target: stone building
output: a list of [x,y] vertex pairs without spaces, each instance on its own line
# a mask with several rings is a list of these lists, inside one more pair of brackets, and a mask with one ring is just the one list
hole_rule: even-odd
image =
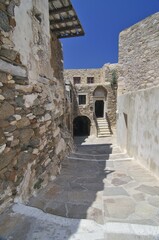
[[63,61],[62,50],[59,38],[82,36],[84,33],[74,9],[71,4],[70,0],[56,0],[52,1],[34,0],[1,0],[0,3],[0,208],[2,209],[14,200],[19,201],[27,201],[28,197],[36,192],[41,186],[45,186],[49,180],[54,178],[60,171],[61,161],[68,154],[72,147],[72,139],[67,124],[67,111],[68,107],[66,99],[65,85],[63,78]]
[[73,123],[73,130],[74,135],[97,135],[98,137],[109,136],[113,132],[113,128],[116,122],[116,100],[117,80],[119,73],[120,68],[118,64],[106,64],[100,69],[76,69],[64,70],[64,77],[66,83],[71,85],[71,109],[71,113],[72,117],[71,120]]
[[118,143],[122,149],[127,151],[129,155],[140,161],[141,163],[157,176],[159,176],[159,106],[158,102],[159,90],[159,36],[158,32],[159,28],[159,13],[156,13],[131,27],[121,32],[119,42],[119,63],[122,69],[121,74],[118,80],[118,100],[117,107],[118,111],[117,130]]

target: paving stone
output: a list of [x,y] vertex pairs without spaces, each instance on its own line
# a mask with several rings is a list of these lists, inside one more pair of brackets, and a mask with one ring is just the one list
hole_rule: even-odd
[[90,206],[90,205],[86,203],[84,204],[77,204],[67,203],[67,217],[71,218],[82,219],[86,219],[87,217],[87,211]]
[[106,187],[108,188],[104,189],[104,196],[117,196],[121,195],[122,197],[122,195],[126,196],[130,196],[129,195],[126,190],[122,187]]
[[132,195],[135,200],[138,201],[144,201],[145,199],[145,195],[142,193],[137,193]]
[[158,212],[159,214],[159,209],[154,207],[151,205],[145,202],[140,202],[136,205],[135,214],[145,219],[147,218],[148,219],[152,219]]
[[159,195],[159,187],[155,186],[151,187],[153,186],[143,185],[142,185],[137,188],[135,189],[144,193],[146,193],[150,195]]
[[116,178],[112,179],[111,183],[115,186],[123,185],[127,183],[127,182],[119,178]]
[[155,207],[159,208],[159,196],[153,196],[148,198],[148,203]]
[[54,201],[48,204],[47,205],[44,210],[44,212],[45,212],[59,216],[60,216],[68,217],[68,213],[67,211],[66,204],[64,202],[60,202]]
[[125,197],[121,197],[123,198],[113,198],[104,200],[104,207],[106,210],[106,214],[108,213],[109,215],[105,217],[124,219],[131,215],[135,210],[135,203],[131,198]]

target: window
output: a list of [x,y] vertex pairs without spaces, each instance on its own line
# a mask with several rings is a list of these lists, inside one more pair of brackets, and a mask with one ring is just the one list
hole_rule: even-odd
[[74,84],[80,84],[81,80],[81,78],[79,77],[73,77],[73,80]]
[[79,102],[78,100],[80,106],[81,105],[87,104],[86,103],[86,95],[78,95],[78,98]]
[[89,84],[94,83],[94,77],[87,77],[87,83]]

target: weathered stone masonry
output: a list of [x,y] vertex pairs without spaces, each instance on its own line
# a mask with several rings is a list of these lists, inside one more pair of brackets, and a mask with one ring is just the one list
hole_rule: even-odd
[[124,82],[125,86],[122,87],[126,89],[126,92],[149,88],[150,87],[157,86],[159,83],[159,70],[158,66],[159,46],[159,31],[158,33],[159,27],[159,13],[157,13],[140,22],[125,30],[120,33],[119,50],[119,64],[121,64],[123,73],[120,80]]
[[157,176],[159,176],[159,108],[158,100],[159,92],[159,20],[159,13],[156,13],[122,32],[120,35],[119,50],[119,60],[122,70],[118,84],[119,88],[118,95],[118,101],[117,105],[118,113],[117,128],[118,144],[129,153],[129,155],[140,161],[145,166],[153,173]]
[[[74,94],[74,100],[72,106],[73,110],[72,111],[73,118],[72,121],[78,116],[86,116],[90,119],[91,123],[91,130],[90,134],[95,135],[97,134],[96,122],[95,118],[95,101],[94,94],[95,90],[99,88],[103,89],[106,93],[105,111],[104,116],[105,118],[107,113],[107,115],[111,128],[115,127],[116,121],[116,95],[117,81],[119,74],[120,70],[120,66],[117,64],[105,64],[102,68],[98,69],[69,69],[64,70],[64,76],[65,82],[70,82],[72,85],[72,90]],[[86,95],[86,104],[84,105],[79,105],[78,99],[78,95],[83,95],[81,94]],[[74,84],[73,80],[74,78],[75,77],[80,77],[80,84]],[[87,83],[87,77],[93,77],[95,82],[91,83]],[[114,83],[112,77],[114,71],[116,75],[116,82]]]
[[72,147],[72,141],[67,128],[65,116],[67,105],[65,105],[65,91],[63,79],[63,65],[61,44],[55,35],[50,36],[49,21],[49,6],[47,1],[25,0],[12,0],[8,1],[0,1],[0,198],[1,210],[15,199],[22,201],[27,201],[28,197],[60,172],[60,167],[62,159],[66,156]]

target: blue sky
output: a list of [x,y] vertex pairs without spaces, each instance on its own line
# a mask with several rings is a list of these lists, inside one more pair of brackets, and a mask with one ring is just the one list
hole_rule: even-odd
[[118,60],[118,41],[119,33],[126,28],[127,28],[154,13],[159,12],[159,0],[71,0],[72,3],[75,9],[83,27],[86,35],[82,37],[63,39],[62,41],[64,53],[64,68],[97,68],[101,67],[106,63],[116,63]]

